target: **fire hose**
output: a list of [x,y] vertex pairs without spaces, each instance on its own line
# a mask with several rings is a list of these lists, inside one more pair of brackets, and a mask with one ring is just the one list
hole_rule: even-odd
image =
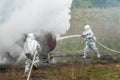
[[[120,51],[117,51],[109,48],[98,41],[95,42],[98,44],[102,47],[112,52],[119,53],[120,53]],[[77,37],[81,37],[81,35],[70,35],[72,36],[67,36],[61,37],[57,39],[58,41],[61,40],[69,38]]]
[[30,68],[27,79],[28,80],[30,79],[31,72],[33,67],[36,56],[37,52],[37,50],[36,50],[33,57],[32,63],[30,67]]
[[120,53],[120,52],[109,48],[97,41],[95,42],[97,43],[104,48],[112,52],[119,53]]

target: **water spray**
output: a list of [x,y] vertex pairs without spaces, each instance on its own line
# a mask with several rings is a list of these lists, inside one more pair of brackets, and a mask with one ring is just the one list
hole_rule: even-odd
[[81,37],[81,35],[69,35],[71,36],[66,36],[57,38],[57,41],[69,38],[77,37]]
[[[120,53],[120,51],[117,51],[109,48],[98,41],[95,42],[100,45],[102,47],[112,52],[119,53]],[[81,35],[69,35],[71,36],[66,36],[58,38],[57,41],[69,38],[77,37],[81,37]]]

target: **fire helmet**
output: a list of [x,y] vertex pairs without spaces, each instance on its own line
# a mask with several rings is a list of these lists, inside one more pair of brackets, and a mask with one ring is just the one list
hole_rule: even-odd
[[33,33],[28,33],[27,37],[30,38],[34,39],[35,38]]
[[91,29],[90,25],[85,25],[84,29],[87,31]]

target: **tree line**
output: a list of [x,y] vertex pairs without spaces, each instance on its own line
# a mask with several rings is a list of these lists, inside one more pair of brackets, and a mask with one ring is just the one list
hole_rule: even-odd
[[120,0],[73,0],[72,8],[106,8],[119,7],[120,5]]

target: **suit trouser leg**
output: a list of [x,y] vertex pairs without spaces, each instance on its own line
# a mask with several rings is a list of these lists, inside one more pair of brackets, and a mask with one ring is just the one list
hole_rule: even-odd
[[26,59],[25,64],[25,72],[23,73],[28,74],[32,61],[31,59]]
[[90,49],[89,50],[89,46],[86,42],[86,46],[84,50],[84,57],[87,57],[88,55],[88,53]]
[[100,54],[96,46],[95,42],[93,42],[91,46],[92,49],[95,53],[98,58],[100,57]]

